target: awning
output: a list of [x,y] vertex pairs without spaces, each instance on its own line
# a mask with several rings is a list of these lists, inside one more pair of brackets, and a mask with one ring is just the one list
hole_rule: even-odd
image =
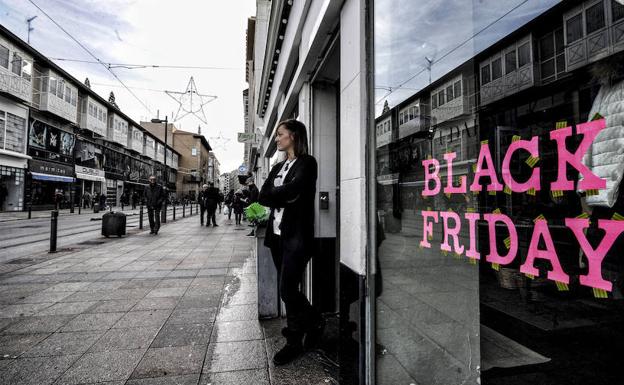
[[76,172],[76,176],[78,180],[79,179],[94,181],[105,182],[105,177],[100,176],[81,173]]
[[52,181],[63,182],[69,182],[67,183],[75,182],[75,180],[73,177],[69,177],[56,175],[45,174],[41,173],[31,172],[32,178],[36,180]]

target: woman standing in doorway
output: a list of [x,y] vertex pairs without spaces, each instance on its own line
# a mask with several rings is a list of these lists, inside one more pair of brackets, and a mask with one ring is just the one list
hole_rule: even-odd
[[286,339],[286,344],[273,358],[275,365],[282,365],[291,362],[306,350],[315,347],[321,337],[324,327],[324,321],[319,312],[313,308],[300,288],[304,271],[312,255],[314,234],[314,223],[317,170],[317,163],[314,157],[308,154],[307,130],[304,124],[295,120],[285,120],[278,125],[275,141],[278,150],[286,153],[287,158],[273,167],[259,194],[259,203],[271,209],[265,241],[265,245],[271,249],[273,260],[278,271],[280,297],[285,303],[287,315],[287,327],[281,331]]

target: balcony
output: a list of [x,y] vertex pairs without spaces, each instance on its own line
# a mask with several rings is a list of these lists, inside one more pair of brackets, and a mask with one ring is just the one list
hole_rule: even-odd
[[77,104],[78,94],[77,88],[72,85],[64,79],[60,77],[50,70],[42,70],[41,89],[37,91],[39,95],[38,99],[39,103],[38,108],[43,111],[47,111],[72,123],[78,124],[78,108]]
[[531,35],[528,35],[503,50],[492,55],[480,63],[479,67],[480,71],[480,82],[481,86],[480,91],[481,104],[485,105],[495,101],[514,94],[522,90],[533,86],[535,78],[534,73],[533,43]]
[[472,92],[471,79],[464,74],[460,74],[447,81],[435,89],[431,93],[431,124],[438,124],[472,113],[473,105],[473,100],[470,96]]
[[624,5],[620,4],[614,0],[592,0],[583,3],[563,15],[566,61],[567,70],[570,71],[601,59],[611,54],[624,50]]
[[0,67],[0,92],[6,93],[18,98],[27,103],[32,103],[32,88],[31,81],[27,79],[14,74],[11,72]]

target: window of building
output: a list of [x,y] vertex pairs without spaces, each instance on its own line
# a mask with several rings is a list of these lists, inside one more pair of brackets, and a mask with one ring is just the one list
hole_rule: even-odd
[[490,65],[488,64],[481,68],[481,84],[484,85],[490,82],[491,81],[490,74]]
[[456,98],[461,96],[462,94],[461,80],[459,80],[454,83],[454,94]]
[[605,17],[604,6],[602,0],[600,2],[588,8],[585,13],[586,21],[586,32],[588,35],[596,31],[605,27]]
[[498,79],[502,77],[502,63],[501,58],[497,58],[492,61],[491,66],[492,76],[492,80],[494,80]]
[[10,55],[9,50],[8,48],[3,46],[4,45],[0,45],[0,66],[1,66],[7,69],[9,68],[9,59]]
[[49,79],[49,92],[52,94],[56,94],[57,86],[57,82],[58,84],[57,78],[53,76],[50,76]]
[[399,115],[399,125],[402,125],[404,122],[404,116],[403,112],[400,112]]
[[530,62],[531,60],[530,46],[529,42],[527,42],[518,47],[518,67],[521,68]]
[[25,119],[16,115],[0,110],[0,148],[11,151],[23,153],[25,149],[26,123]]
[[540,75],[543,82],[551,81],[565,71],[565,51],[563,41],[563,28],[558,29],[545,35],[538,40],[538,51],[540,66]]
[[65,80],[63,79],[59,79],[57,86],[56,96],[62,99],[63,99],[64,95],[65,85]]
[[624,18],[624,4],[621,3],[617,0],[611,0],[611,8],[612,18],[614,22]]
[[19,76],[21,76],[22,72],[22,60],[21,56],[17,53],[13,54],[12,66],[11,71],[15,74]]
[[516,50],[512,50],[514,51],[507,52],[505,56],[505,74],[509,74],[514,71],[515,71],[517,67],[516,56]]
[[78,94],[77,90],[74,92],[72,92],[71,102],[72,106],[76,107],[77,105],[77,94]]
[[566,21],[566,27],[567,43],[570,44],[582,38],[583,36],[582,14],[578,13],[580,14],[574,16],[570,18]]
[[445,104],[445,97],[444,90],[440,90],[438,94],[438,105],[441,106]]
[[32,77],[32,63],[29,61],[23,58],[22,63],[22,77],[30,81]]
[[446,87],[446,94],[447,102],[453,100],[454,98],[453,90],[453,86],[451,85],[450,85]]
[[438,107],[437,100],[437,94],[435,93],[433,93],[431,97],[432,110]]
[[72,93],[72,89],[68,86],[66,86],[65,89],[65,100],[67,103],[71,103]]

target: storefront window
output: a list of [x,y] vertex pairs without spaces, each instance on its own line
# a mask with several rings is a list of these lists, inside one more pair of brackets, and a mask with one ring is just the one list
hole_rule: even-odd
[[[378,129],[374,145],[376,193],[377,260],[368,262],[374,269],[376,331],[373,355],[376,384],[411,384],[444,385],[621,384],[620,348],[624,342],[624,189],[620,185],[624,176],[624,133],[620,111],[624,101],[624,47],[614,35],[623,13],[614,0],[518,2],[510,0],[462,2],[443,1],[429,7],[398,0],[376,0],[375,9],[375,124]],[[422,125],[408,133],[399,127],[416,101],[431,101],[413,112]],[[575,54],[574,70],[565,67]],[[599,50],[589,44],[597,41],[605,45]]]

